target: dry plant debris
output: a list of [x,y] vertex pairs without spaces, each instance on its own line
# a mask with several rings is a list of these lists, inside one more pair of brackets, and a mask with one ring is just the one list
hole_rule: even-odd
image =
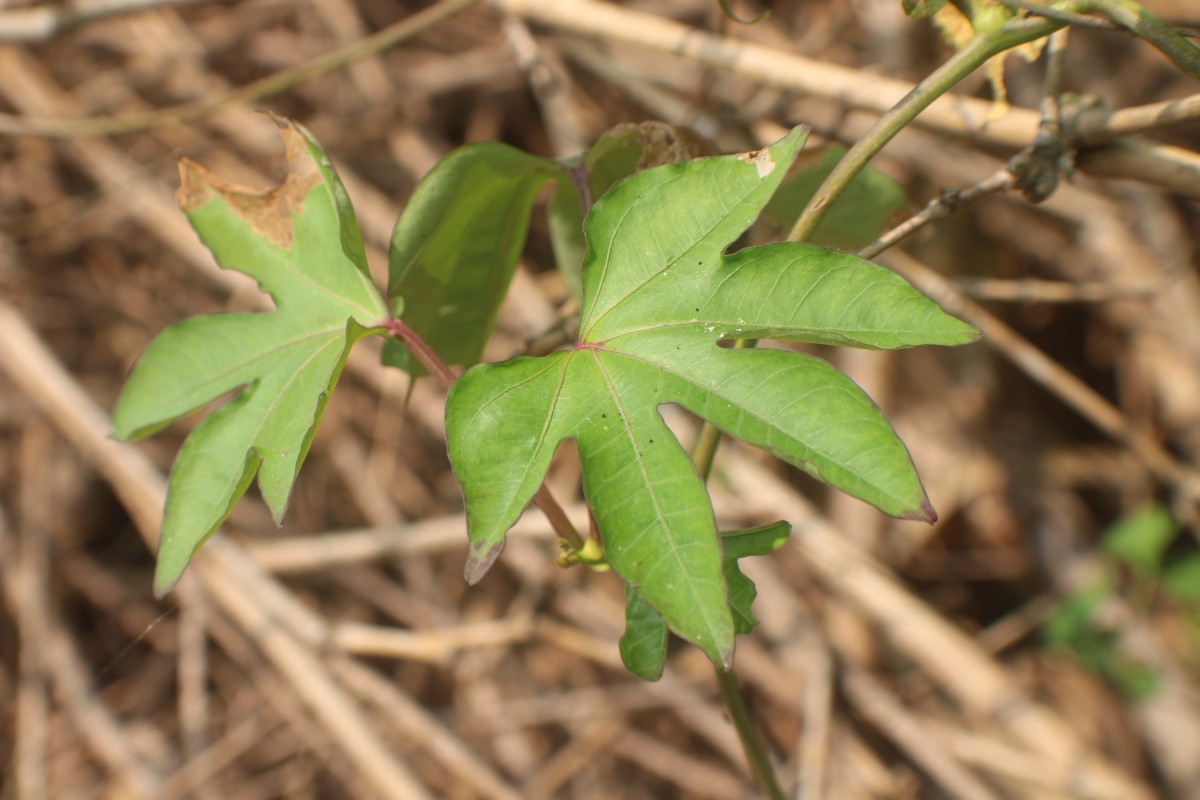
[[[557,570],[552,532],[536,509],[522,517],[496,570],[476,588],[462,583],[466,523],[446,455],[440,389],[380,371],[369,354],[353,355],[280,530],[261,501],[244,501],[174,596],[153,601],[151,550],[161,511],[164,472],[190,421],[137,448],[113,442],[109,414],[133,360],[166,324],[200,312],[260,310],[257,290],[215,267],[174,204],[176,152],[250,186],[277,181],[278,141],[254,105],[304,121],[334,158],[356,206],[375,280],[383,284],[391,225],[417,180],[459,143],[498,140],[544,156],[570,156],[613,125],[655,119],[692,126],[726,153],[763,147],[795,123],[811,123],[818,138],[848,143],[947,55],[925,24],[904,18],[899,2],[776,1],[767,20],[744,27],[707,0],[422,2],[403,0],[7,3],[0,14],[0,336],[0,798],[147,797],[745,798],[755,790],[700,653],[673,647],[663,680],[646,685],[622,670],[617,652],[623,598],[615,580],[586,570]],[[759,631],[739,644],[737,665],[786,787],[804,798],[1185,798],[1200,795],[1200,652],[1195,582],[1153,568],[1195,557],[1200,424],[1200,285],[1196,273],[1200,182],[1195,143],[1196,85],[1145,44],[1106,31],[1072,30],[1062,86],[1106,101],[1071,120],[1096,148],[1079,153],[1077,177],[1037,205],[997,192],[927,226],[883,262],[983,311],[985,342],[959,351],[868,352],[820,350],[889,410],[942,517],[935,528],[887,519],[733,443],[721,447],[712,490],[723,528],[789,519],[796,531],[782,552],[745,566],[759,587]],[[994,120],[985,90],[936,104],[876,159],[907,190],[913,213],[944,190],[985,182],[1037,134],[1042,69],[1014,62],[1006,73],[1011,111]],[[551,262],[546,232],[535,228],[486,358],[514,355],[577,313]],[[548,479],[577,525],[586,527],[577,460],[565,453]],[[1145,507],[1165,507],[1183,530],[1149,562],[1122,543],[1160,537]],[[1173,22],[1197,24],[1195,5],[1159,0],[1145,5]],[[667,417],[682,438],[696,434],[693,418]],[[739,17],[752,20],[766,3],[731,3]],[[1075,629],[1062,620],[1090,601]]]

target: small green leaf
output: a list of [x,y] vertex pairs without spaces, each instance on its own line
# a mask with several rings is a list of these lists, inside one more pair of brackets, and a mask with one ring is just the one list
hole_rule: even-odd
[[480,579],[501,551],[505,534],[535,493],[561,440],[574,437],[582,459],[584,486],[614,571],[662,616],[672,630],[701,647],[715,662],[728,667],[735,629],[722,570],[721,550],[705,485],[658,412],[660,404],[677,403],[721,428],[898,517],[931,520],[935,517],[908,454],[881,412],[850,380],[819,359],[783,350],[732,350],[718,346],[722,338],[775,338],[881,348],[969,342],[979,332],[949,316],[890,271],[843,253],[790,242],[747,249],[726,257],[721,252],[752,223],[782,179],[805,138],[799,128],[779,143],[761,151],[670,165],[640,173],[618,184],[596,204],[586,222],[588,249],[579,339],[572,350],[472,368],[454,385],[446,407],[450,460],[466,497],[471,544],[466,572],[471,583]]
[[1065,598],[1044,624],[1042,630],[1043,639],[1048,645],[1064,647],[1078,650],[1080,642],[1084,641],[1094,631],[1094,618],[1099,608],[1111,596],[1112,588],[1105,583]]
[[1107,529],[1102,536],[1102,547],[1111,557],[1128,564],[1148,575],[1157,575],[1160,571],[1164,555],[1176,533],[1177,527],[1168,510],[1160,505],[1149,505],[1120,520]]
[[[882,234],[890,217],[903,207],[906,199],[903,189],[893,180],[875,169],[867,168],[862,170],[833,202],[810,239],[811,243],[851,251],[858,250],[873,242]],[[844,147],[832,146],[824,150],[818,165],[801,169],[783,184],[764,210],[765,217],[784,230],[790,229],[824,180],[846,153]]]
[[[756,589],[752,581],[741,572],[738,562],[740,558],[770,554],[786,543],[791,527],[789,523],[783,521],[751,529],[721,533],[724,545],[723,570],[729,589],[729,597],[737,634],[750,633],[758,623],[751,610],[756,595]],[[654,681],[661,677],[665,663],[668,627],[658,612],[627,585],[626,628],[619,646],[623,662],[629,671],[645,680]]]
[[[389,298],[407,297],[405,320],[448,364],[475,365],[495,325],[496,317],[526,241],[532,207],[548,181],[560,182],[559,195],[573,191],[565,168],[553,160],[531,155],[499,143],[479,143],[460,148],[438,163],[420,183],[395,225],[389,253]],[[419,375],[424,372],[401,345],[393,341],[386,344],[384,362]]]
[[742,573],[738,561],[745,557],[766,555],[779,549],[787,541],[791,528],[790,522],[782,521],[746,530],[723,533],[724,555],[723,570],[728,587],[731,607],[734,617],[736,634],[748,634],[759,623],[752,611],[752,606],[757,594],[754,582]]
[[931,17],[941,10],[946,4],[947,0],[902,0],[902,6],[905,13],[910,17],[919,19]]
[[1109,669],[1103,673],[1109,678],[1123,695],[1134,701],[1145,701],[1157,693],[1161,685],[1161,676],[1157,670],[1139,661],[1118,654]]
[[658,612],[627,584],[626,589],[626,630],[619,643],[619,650],[623,663],[630,672],[647,681],[656,681],[661,678],[665,664],[668,634],[668,627]]
[[1065,599],[1043,626],[1043,638],[1048,646],[1069,651],[1082,666],[1104,677],[1125,695],[1135,700],[1144,699],[1156,691],[1160,682],[1159,675],[1151,668],[1131,657],[1119,649],[1119,638],[1115,632],[1101,627],[1097,619],[1097,613],[1113,594],[1113,587],[1106,581]]
[[1200,606],[1200,553],[1192,553],[1167,563],[1163,571],[1162,582],[1164,590],[1172,597],[1178,601],[1195,606]]
[[[548,230],[556,265],[572,295],[577,298],[582,297],[582,266],[586,252],[582,225],[583,211],[578,191],[574,185],[559,185],[549,203],[547,209]],[[578,159],[567,164],[567,169],[577,176],[577,180],[586,180],[582,159]]]
[[[576,159],[569,167],[578,182],[586,182],[589,196],[594,200],[603,196],[615,183],[637,172],[663,165],[678,163],[716,154],[713,146],[692,129],[657,121],[646,121],[641,123],[621,123],[605,131],[583,157]],[[573,295],[582,298],[582,267],[586,250],[583,234],[581,203],[578,190],[564,185],[559,188],[549,206],[549,231],[557,265]]]
[[368,272],[357,221],[331,164],[311,135],[298,124],[276,118],[287,147],[289,174],[282,186],[265,192],[232,185],[185,158],[181,163],[180,205],[221,266],[251,275],[274,300],[277,311],[263,314],[223,314],[200,317],[170,326],[147,348],[128,380],[114,412],[115,435],[123,440],[145,437],[230,392],[235,398],[196,427],[182,447],[170,476],[154,586],[160,596],[171,589],[200,545],[217,529],[257,474],[262,495],[277,522],[283,517],[296,475],[351,346],[387,317],[387,309]]

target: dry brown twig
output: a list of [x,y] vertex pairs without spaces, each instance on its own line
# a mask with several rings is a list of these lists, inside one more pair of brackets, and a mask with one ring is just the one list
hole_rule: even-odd
[[1159,478],[1176,488],[1193,501],[1200,496],[1200,477],[1191,466],[1183,464],[1157,441],[1133,425],[1129,418],[1092,388],[1049,357],[997,317],[966,297],[936,272],[902,251],[891,251],[881,260],[948,311],[978,327],[984,334],[984,341],[1110,436],[1128,445]]
[[1055,711],[1034,701],[1021,688],[1016,678],[961,630],[905,587],[887,567],[853,543],[849,536],[830,525],[798,492],[762,465],[742,455],[737,448],[726,449],[726,474],[745,503],[771,518],[784,517],[793,523],[792,547],[800,554],[816,579],[858,611],[896,651],[915,664],[962,708],[968,718],[985,721],[1046,762],[1046,770],[1071,777],[1070,792],[1076,796],[1112,800],[1152,797],[1150,790],[1089,750],[1078,735]]
[[905,709],[902,703],[877,680],[864,670],[851,666],[840,670],[843,689],[847,697],[858,713],[867,719],[899,748],[905,751],[915,763],[930,774],[948,796],[962,800],[999,800],[997,796],[984,783],[929,737],[927,726]]
[[[348,560],[357,559],[375,559],[382,553],[394,555],[401,552],[408,552],[407,547],[395,547],[392,535],[376,529],[368,532],[363,532],[362,540],[353,539],[349,541],[364,545],[356,554],[352,553],[347,556]],[[415,543],[414,551],[421,550],[422,547],[428,547],[432,550],[445,546],[452,538],[461,541],[464,532],[460,516],[452,519],[448,518],[437,520],[445,525],[438,530],[436,537],[431,533],[428,539],[422,539]],[[370,681],[364,681],[360,684],[350,677],[348,672],[344,671],[338,664],[344,660],[345,664],[352,665],[351,669],[356,668],[363,668],[358,663],[341,655],[336,655],[337,661],[333,669],[337,676],[346,687],[355,692],[361,697],[368,698],[378,690],[370,685]],[[423,653],[431,659],[444,658],[449,649],[445,641],[439,642],[436,636],[411,643],[406,642],[398,649],[389,644],[394,653],[412,644],[414,653]],[[376,629],[368,630],[362,629],[340,628],[336,626],[329,626],[322,635],[336,641],[339,630],[346,636],[341,642],[343,649],[351,638],[350,634],[356,635],[365,634],[357,639],[361,642],[370,637],[376,643],[382,639],[375,634],[388,634],[389,629]],[[610,641],[605,640],[591,642],[592,656],[599,663],[603,663],[607,666],[614,664],[613,655]],[[302,554],[291,561],[291,568],[307,568],[314,564],[314,559],[320,559],[316,549]],[[511,789],[502,780],[491,787],[490,793],[481,791],[489,796],[507,796],[503,793],[508,792],[508,797],[514,796]],[[1183,112],[1181,117],[1176,110],[1163,111],[1162,118],[1178,122],[1182,119],[1189,119],[1189,114],[1194,116],[1195,110]],[[272,547],[268,542],[263,542],[261,548],[252,548],[262,554],[264,558],[273,557],[283,551]],[[140,219],[143,224],[153,228],[156,212],[138,211],[134,216]],[[1077,294],[1081,296],[1094,297],[1098,299],[1104,299],[1101,285],[1097,284],[1087,291],[1079,290]],[[580,748],[586,750],[587,747],[595,746],[592,738],[585,731],[579,734]],[[974,760],[960,755],[966,748],[953,749],[954,754],[962,760],[975,764],[985,762],[986,758],[980,757]],[[1036,769],[1039,765],[1044,769],[1047,763],[1040,754],[1030,760],[1028,766],[1032,769]],[[455,766],[454,770],[470,769],[476,766],[472,760],[472,755],[468,752],[466,761]],[[524,631],[520,630],[520,626],[515,626],[509,640],[499,636],[498,641],[511,641],[525,635]],[[541,537],[545,536],[548,529],[544,523],[535,522],[538,532],[530,535]],[[1102,786],[1093,796],[1099,797],[1110,796],[1116,796],[1111,788],[1106,789]],[[311,629],[306,633],[294,635],[303,642],[308,641],[308,637],[315,635]],[[1145,116],[1140,123],[1134,123],[1134,117],[1128,117],[1123,124],[1129,126],[1145,123]],[[170,209],[170,213],[174,213],[173,205],[164,197],[165,202],[157,207]],[[1070,775],[1063,779],[1064,783],[1045,787],[1061,791]],[[1059,285],[1048,290],[1052,292],[1063,292],[1064,300],[1066,287]],[[1135,129],[1130,127],[1122,128],[1114,122],[1111,130],[1122,130],[1126,132]],[[439,756],[439,759],[448,770],[452,762],[443,756]],[[1109,118],[1110,122],[1119,119],[1121,112],[1114,112]],[[103,162],[113,151],[100,155],[99,161]],[[997,774],[997,769],[994,765],[987,768],[990,773]],[[400,700],[411,703],[411,699],[404,695],[400,695]],[[453,744],[459,741],[451,734],[448,741]],[[603,741],[604,737],[597,733],[595,741]],[[546,628],[538,623],[536,629],[542,632]],[[607,661],[600,661],[601,651],[606,657]],[[376,702],[377,707],[384,707],[386,703]],[[934,653],[928,653],[923,657],[928,658],[933,657]],[[994,291],[997,285],[990,283],[990,289]],[[815,681],[812,685],[817,686],[821,685],[819,681]],[[374,371],[374,364],[367,368]],[[460,633],[467,633],[468,629],[463,629]],[[1083,770],[1087,772],[1086,761]],[[943,680],[943,676],[938,676],[938,680]],[[207,751],[213,749],[217,745],[213,745]],[[1037,783],[1027,779],[1027,783]],[[932,649],[937,645],[928,645]],[[366,672],[378,678],[374,673]],[[1186,103],[1180,108],[1187,108]],[[122,183],[125,178],[118,178]],[[569,754],[564,754],[565,761]],[[379,645],[371,645],[374,649]],[[192,682],[197,679],[193,675]],[[1047,295],[1043,292],[1041,298]],[[433,526],[427,530],[433,531]],[[936,642],[936,636],[931,640]],[[67,147],[74,147],[73,143]],[[1040,287],[1037,291],[1044,291]],[[305,567],[299,566],[303,562]],[[304,627],[304,623],[297,623]],[[419,723],[414,723],[419,728]],[[826,735],[830,734],[827,729]],[[151,203],[148,207],[155,205]]]
[[[247,633],[285,681],[319,719],[364,780],[370,782],[381,797],[416,798],[431,796],[398,760],[314,649],[329,641],[323,622],[259,569],[236,545],[218,534],[207,545],[193,566],[211,599]],[[164,479],[136,449],[109,439],[110,423],[9,305],[0,303],[0,367],[50,418],[62,433],[111,485],[149,544],[156,540],[165,488]],[[477,760],[465,778],[482,791],[497,780],[488,767]],[[418,742],[432,737],[427,727],[414,736]]]
[[[29,651],[27,664],[34,672],[21,674],[24,680],[47,679],[56,700],[75,725],[87,747],[109,774],[114,789],[134,798],[156,798],[163,777],[143,758],[116,714],[95,692],[91,673],[75,642],[51,608],[45,572],[45,543],[30,541],[38,535],[31,530],[21,537],[26,540],[17,545],[12,542],[6,519],[0,515],[0,552],[17,555],[16,559],[6,562],[5,588],[8,605],[22,625],[22,652]],[[44,744],[44,733],[38,734],[39,714],[20,718],[32,740],[20,752],[21,760],[17,763],[19,786],[28,791],[45,782],[44,768],[46,753],[38,744]],[[24,687],[21,708],[26,714],[37,711],[38,699],[29,695],[32,685]]]
[[[584,38],[632,45],[672,55],[756,82],[806,96],[828,99],[849,108],[883,113],[897,104],[913,88],[912,84],[786,53],[746,41],[716,35],[649,14],[588,0],[492,0],[494,7],[553,29]],[[957,95],[939,98],[913,121],[916,126],[958,137],[965,137],[978,145],[1018,151],[1032,142],[1041,120],[1038,112],[1014,107],[998,119],[993,119],[993,105],[987,101]],[[1200,94],[1184,100],[1109,113],[1093,112],[1066,121],[1063,134],[1071,142],[1078,125],[1093,143],[1111,138],[1117,131],[1150,130],[1151,119],[1160,127],[1193,123],[1200,119]],[[1176,191],[1183,186],[1191,196],[1200,196],[1200,180],[1181,153],[1144,143],[1119,163],[1111,163],[1112,156],[1099,156],[1113,177],[1132,177],[1154,183],[1161,180]],[[1153,164],[1165,158],[1185,169],[1186,177],[1173,176],[1168,169],[1152,170]],[[1080,169],[1092,168],[1085,160]]]
[[49,40],[71,28],[120,15],[135,14],[160,8],[195,4],[206,0],[73,0],[68,3],[43,4],[27,8],[0,8],[0,42],[32,42]]
[[17,116],[0,114],[0,134],[71,138],[94,136],[108,136],[145,130],[170,124],[176,124],[204,117],[226,108],[256,102],[299,85],[313,77],[331,72],[392,47],[437,25],[481,0],[442,0],[437,3],[361,40],[354,41],[327,54],[293,68],[283,70],[218,97],[162,109],[103,117]]

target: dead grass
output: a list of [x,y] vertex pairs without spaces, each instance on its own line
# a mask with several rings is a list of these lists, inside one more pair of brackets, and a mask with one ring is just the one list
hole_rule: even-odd
[[[266,185],[282,176],[274,127],[243,104],[179,123],[105,137],[0,136],[0,728],[0,798],[147,797],[743,798],[755,793],[702,655],[678,646],[662,682],[646,685],[622,671],[615,645],[623,624],[621,590],[613,576],[554,567],[555,544],[542,517],[528,513],[494,572],[474,589],[461,580],[465,543],[460,497],[445,458],[439,390],[421,383],[405,409],[406,381],[359,353],[329,410],[281,531],[256,499],[245,499],[174,596],[151,600],[152,538],[166,469],[191,420],[135,449],[109,441],[106,414],[136,356],[165,325],[192,314],[257,306],[256,290],[215,267],[174,206],[176,151],[242,183]],[[1200,288],[1194,268],[1199,221],[1194,204],[1149,185],[1081,176],[1038,207],[1014,195],[989,198],[926,230],[906,247],[1115,407],[1119,422],[1164,450],[1180,472],[1167,474],[1127,439],[1108,437],[1004,339],[947,352],[823,352],[878,400],[911,448],[942,520],[934,528],[890,520],[736,444],[722,446],[713,487],[719,516],[733,525],[787,518],[796,526],[789,548],[748,566],[759,586],[760,630],[739,645],[737,669],[788,788],[807,798],[1182,798],[1200,795],[1197,612],[1106,559],[1098,546],[1104,529],[1147,503],[1163,502],[1193,525],[1200,430]],[[728,152],[762,146],[793,122],[813,122],[819,138],[855,138],[871,115],[674,56],[510,16],[482,3],[398,46],[260,101],[310,127],[334,159],[358,209],[374,270],[382,278],[391,225],[415,183],[439,157],[463,142],[498,139],[544,155],[568,155],[615,123],[654,118],[695,125]],[[207,101],[392,25],[425,4],[398,0],[250,0],[166,5],[89,22],[36,41],[0,45],[0,107],[21,119],[98,117]],[[904,20],[897,2],[776,2],[771,20],[752,29],[722,21],[708,0],[645,0],[621,5],[852,70],[866,88],[875,75],[917,81],[945,54],[926,26]],[[1158,53],[1116,34],[1073,33],[1065,85],[1120,108],[1178,98],[1195,90]],[[900,135],[879,162],[920,203],[994,173],[1001,144],[916,130]],[[1095,619],[1113,637],[1109,652],[1154,674],[1158,689],[1140,699],[1041,640],[1040,629],[1062,600],[1108,576],[1112,585]],[[551,269],[545,232],[537,226],[488,357],[508,357],[571,313],[566,290]],[[572,514],[581,515],[577,462],[566,453],[549,480]],[[1037,108],[1040,69],[1013,63],[1009,88],[1014,105]],[[1156,137],[1195,148],[1188,129]],[[1166,15],[1196,14],[1194,5],[1158,4]],[[1195,551],[1194,537],[1180,536],[1173,557]]]

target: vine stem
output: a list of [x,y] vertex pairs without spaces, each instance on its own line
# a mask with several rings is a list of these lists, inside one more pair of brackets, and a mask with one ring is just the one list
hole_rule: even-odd
[[1200,79],[1200,50],[1171,27],[1165,24],[1135,0],[1083,0],[1077,4],[1078,10],[1099,12],[1137,36],[1144,39],[1163,53],[1178,67],[1193,78]]
[[785,800],[785,796],[776,778],[774,770],[767,756],[765,748],[746,706],[735,675],[733,671],[715,667],[720,696],[730,715],[755,779],[769,800]]
[[1008,49],[1047,35],[1064,26],[1063,21],[1029,18],[1009,22],[995,30],[980,32],[917,86],[896,105],[884,114],[846,154],[822,183],[789,233],[788,240],[797,242],[804,241],[811,236],[832,202],[871,159],[924,109],[993,56]]
[[[769,800],[784,800],[784,795],[768,757],[764,743],[750,715],[732,669],[725,669],[713,663],[721,698],[729,714],[740,741],[755,780]],[[704,481],[708,479],[722,434],[717,427],[705,421],[692,451],[692,461]],[[752,348],[756,340],[736,340],[734,348]]]
[[[437,378],[448,393],[457,379],[453,371],[418,333],[399,318],[391,318],[379,324],[385,328],[391,336],[404,345],[429,373]],[[584,547],[585,541],[570,521],[564,510],[543,482],[539,487],[532,500],[544,513],[558,537],[568,543],[571,548],[577,551]]]
[[[790,241],[803,241],[812,234],[832,200],[840,194],[854,177],[890,140],[925,108],[991,57],[1007,49],[1049,34],[1062,27],[1065,23],[1049,20],[1023,20],[1008,23],[995,31],[980,33],[876,122],[869,132],[848,152],[822,184],[789,234]],[[752,721],[733,672],[714,665],[721,698],[729,713],[756,781],[769,800],[783,800],[784,796],[768,757],[762,739]],[[707,481],[722,434],[719,429],[705,420],[693,449],[692,457],[698,471]],[[734,348],[753,348],[755,340],[736,340]]]
[[457,377],[449,367],[419,334],[399,318],[392,318],[380,324],[398,341],[403,344],[428,372],[439,380],[448,393]]

